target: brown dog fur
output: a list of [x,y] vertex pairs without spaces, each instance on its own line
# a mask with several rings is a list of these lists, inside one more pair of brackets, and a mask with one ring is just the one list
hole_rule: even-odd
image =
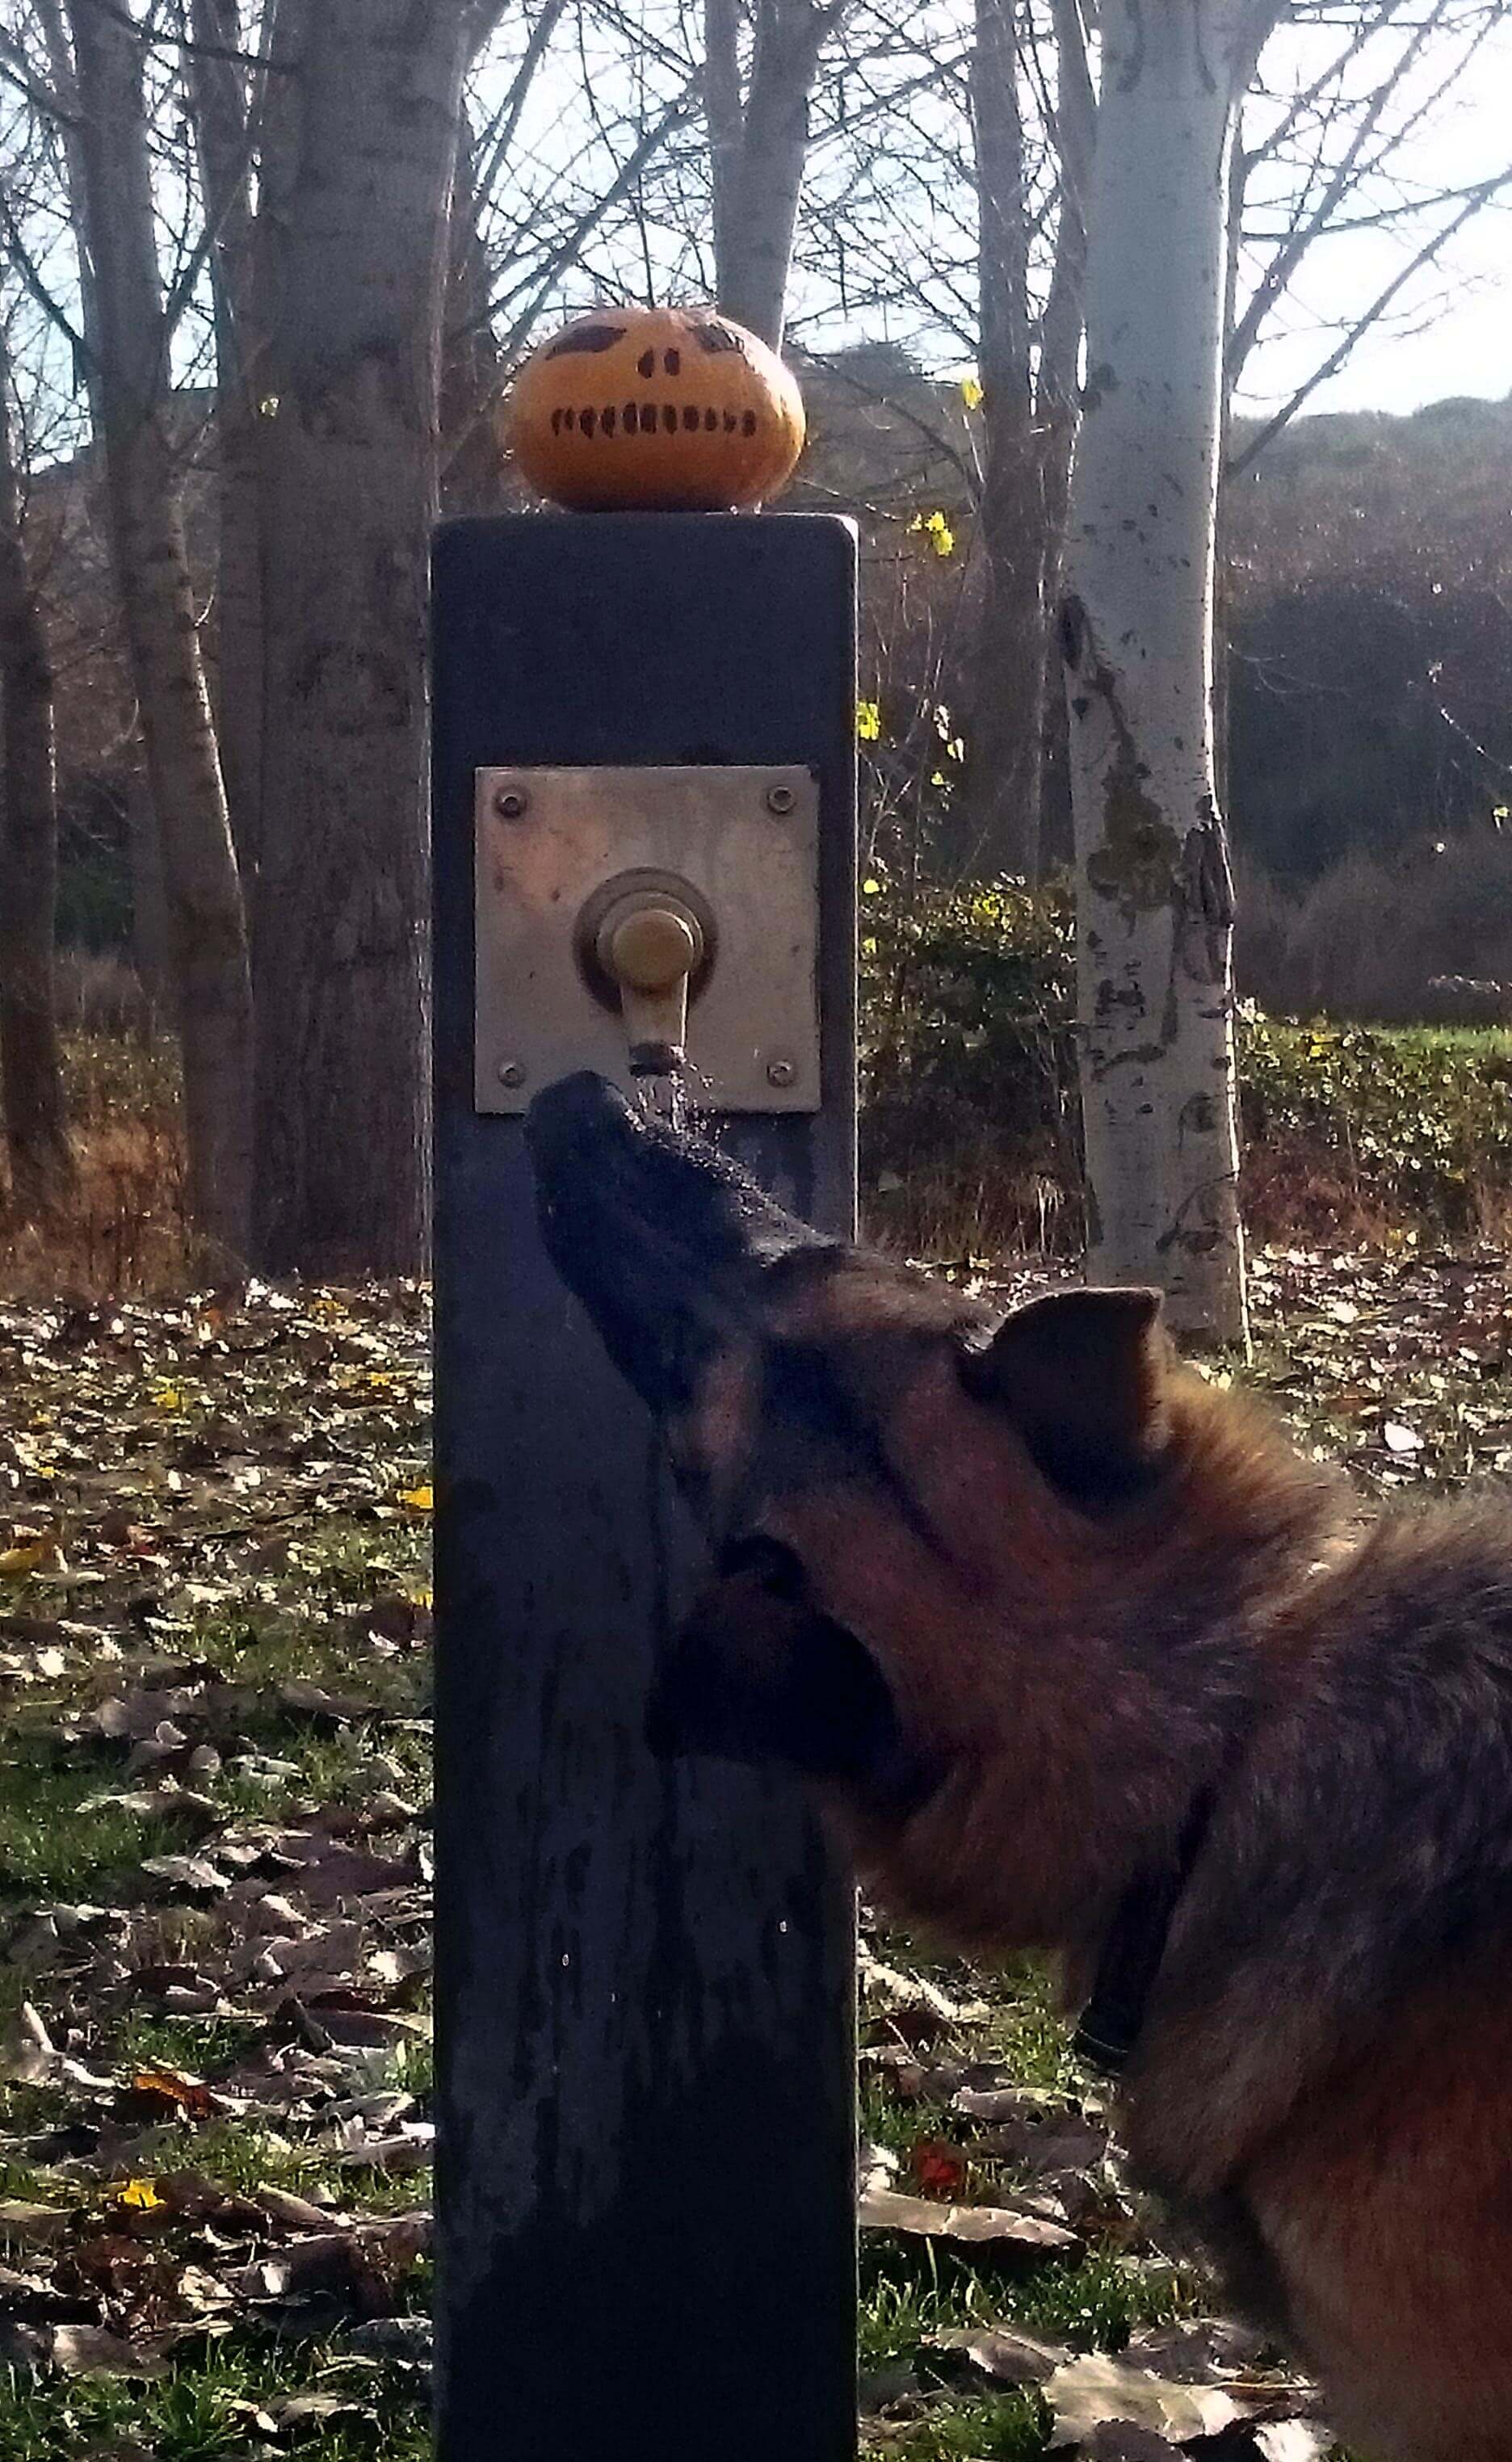
[[1386,1517],[1362,1540],[1350,1531],[1347,1498],[1252,1405],[1177,1363],[1147,1293],[1070,1293],[993,1322],[949,1288],[856,1252],[798,1239],[779,1256],[769,1220],[745,1265],[721,1251],[719,1322],[679,1394],[657,1399],[673,1456],[726,1562],[691,1617],[662,1680],[664,1719],[698,1696],[684,1747],[787,1756],[813,1774],[876,1894],[966,1943],[1056,1952],[1073,2007],[1083,1998],[1130,1882],[1173,1868],[1195,1801],[1211,1792],[1213,1815],[1178,1901],[1123,2091],[1124,2130],[1139,2173],[1203,2230],[1239,2295],[1288,2336],[1371,2462],[1510,2462],[1512,2425],[1512,1535],[1501,1507]]

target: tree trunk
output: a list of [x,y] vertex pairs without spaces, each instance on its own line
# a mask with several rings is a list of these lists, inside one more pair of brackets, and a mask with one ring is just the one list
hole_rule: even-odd
[[986,570],[974,662],[961,867],[970,875],[1006,873],[1033,878],[1038,869],[1046,632],[1042,582],[1046,552],[1039,452],[1032,415],[1028,292],[1028,224],[1016,34],[1017,0],[977,0],[971,84],[979,218],[979,362],[985,451],[977,529]]
[[472,131],[463,124],[451,205],[440,399],[443,511],[447,517],[497,511],[504,492],[503,458],[495,408],[504,384],[501,358],[489,315],[490,265],[480,228]]
[[251,1143],[249,1091],[250,986],[243,909],[188,573],[173,445],[163,402],[168,384],[168,347],[156,250],[140,42],[124,20],[87,0],[68,0],[76,71],[83,195],[80,218],[98,306],[98,392],[115,566],[163,855],[178,1022],[183,1043],[191,1205],[199,1229],[237,1258],[247,1253]]
[[1239,55],[1254,12],[1239,0],[1110,0],[1101,12],[1104,58],[1089,238],[1087,395],[1072,476],[1062,645],[1069,703],[1078,879],[1078,953],[1091,1280],[1160,1285],[1177,1328],[1232,1343],[1246,1339],[1233,1042],[1231,878],[1212,767],[1212,599],[1228,140]]
[[160,840],[150,784],[143,770],[135,765],[125,783],[124,800],[132,905],[132,959],[153,1017],[171,1020],[173,1007],[168,905]]
[[738,201],[744,136],[744,116],[739,57],[740,0],[703,0],[703,97],[708,144],[717,294],[723,300],[734,282],[738,248]]
[[809,149],[809,112],[822,44],[838,11],[814,0],[757,0],[749,85],[741,118],[738,158],[730,159],[729,67],[735,37],[724,19],[716,21],[720,43],[706,97],[713,152],[719,302],[724,312],[776,348],[781,344],[800,195]]
[[191,0],[194,47],[187,57],[206,224],[214,234],[211,263],[217,378],[216,435],[219,528],[216,597],[218,658],[216,702],[217,734],[233,841],[247,899],[255,877],[259,821],[263,665],[258,505],[257,353],[252,313],[252,214],[250,199],[250,135],[245,69],[229,55],[240,44],[239,0]]
[[28,1218],[45,1217],[68,1199],[76,1178],[68,1138],[54,997],[54,958],[57,861],[57,830],[54,680],[41,611],[29,571],[21,528],[21,491],[11,438],[9,363],[0,335],[0,739],[3,743],[3,833],[0,837],[0,1074],[13,1203]]
[[258,890],[257,1251],[266,1266],[319,1272],[413,1272],[425,1258],[428,1174],[424,626],[428,535],[437,502],[440,336],[467,15],[457,0],[326,0],[294,12],[302,34],[297,77],[274,79],[269,111],[296,119],[274,137],[263,210],[275,310],[270,324],[262,513],[267,635],[263,825]]
[[1213,619],[1213,706],[1214,769],[1218,803],[1221,811],[1228,809],[1230,781],[1229,753],[1231,699],[1230,606],[1231,591],[1228,511],[1230,496],[1227,475],[1235,378],[1226,347],[1235,326],[1247,170],[1238,137],[1230,144],[1225,204],[1222,332],[1225,343],[1221,361],[1216,492]]
[[[1079,414],[1081,344],[1084,330],[1089,196],[1095,142],[1096,98],[1089,63],[1086,32],[1078,0],[1051,0],[1058,73],[1053,135],[1058,166],[1059,205],[1051,276],[1041,324],[1041,345],[1036,373],[1034,417],[1040,443],[1042,519],[1045,557],[1040,594],[1047,614],[1060,602],[1071,461]],[[1059,645],[1052,626],[1046,624],[1039,850],[1042,870],[1073,860],[1069,734]]]

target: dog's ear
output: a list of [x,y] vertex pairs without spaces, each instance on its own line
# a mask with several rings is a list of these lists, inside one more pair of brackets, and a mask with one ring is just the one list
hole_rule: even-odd
[[1009,1314],[985,1348],[965,1354],[961,1377],[971,1394],[1008,1413],[1041,1474],[1080,1507],[1092,1513],[1129,1501],[1158,1474],[1169,1443],[1171,1346],[1160,1322],[1161,1294],[1143,1288],[1088,1288],[1048,1295]]

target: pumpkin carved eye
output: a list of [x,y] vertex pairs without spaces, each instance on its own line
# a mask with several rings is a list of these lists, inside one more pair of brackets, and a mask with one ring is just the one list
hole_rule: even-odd
[[743,341],[733,328],[710,321],[697,324],[694,328],[695,335],[702,347],[710,354],[742,353]]
[[587,355],[602,353],[612,348],[625,337],[626,327],[605,324],[582,324],[570,328],[547,346],[541,355],[543,358],[551,359],[581,353]]

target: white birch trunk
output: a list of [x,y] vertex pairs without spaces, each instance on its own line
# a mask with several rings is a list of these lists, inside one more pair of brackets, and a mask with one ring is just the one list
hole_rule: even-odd
[[1089,230],[1086,397],[1072,476],[1062,633],[1069,713],[1078,885],[1078,954],[1091,1281],[1161,1285],[1176,1328],[1231,1343],[1246,1339],[1233,1034],[1231,877],[1212,764],[1212,608],[1228,140],[1237,78],[1252,54],[1253,0],[1109,0],[1102,11],[1102,76]]

